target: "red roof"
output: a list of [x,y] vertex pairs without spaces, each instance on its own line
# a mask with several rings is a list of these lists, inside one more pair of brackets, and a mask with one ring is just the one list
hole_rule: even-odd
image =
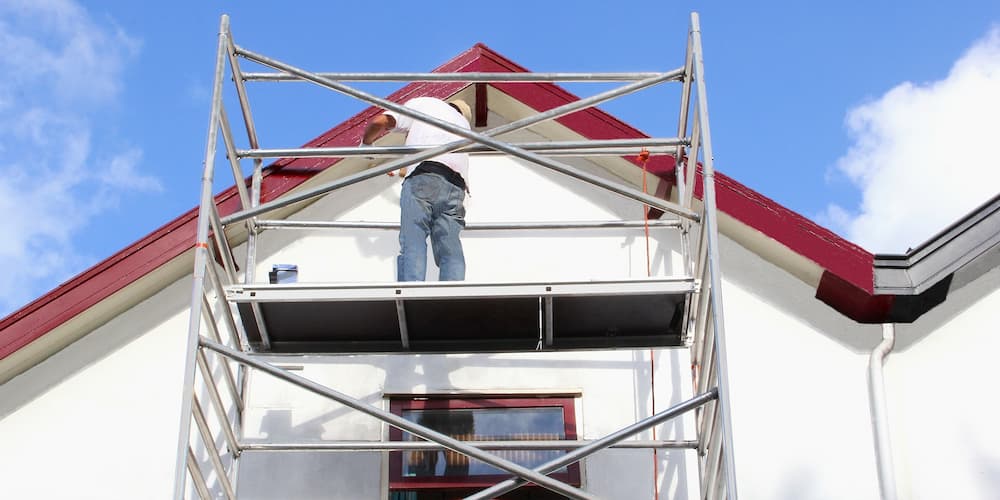
[[[893,296],[873,296],[873,255],[822,227],[718,172],[716,178],[718,208],[730,216],[759,231],[812,261],[825,270],[816,295],[851,318],[866,322],[879,322],[892,304]],[[162,227],[51,291],[0,321],[0,360],[10,355],[174,258],[194,247],[198,208],[194,208]],[[263,202],[273,200],[330,166],[330,160],[321,158],[280,159],[264,171],[261,195]],[[641,138],[646,136],[631,126],[595,108],[590,108],[557,119],[560,123],[591,139]],[[491,83],[490,85],[540,112],[577,100],[576,96],[551,83]],[[528,71],[482,44],[476,45],[439,67],[434,72],[524,72]],[[359,143],[366,121],[380,111],[372,106],[307,143],[306,147],[352,146]],[[460,82],[425,82],[409,84],[390,96],[390,100],[401,102],[413,96],[448,97],[467,85]],[[234,186],[215,196],[222,216],[235,212],[240,207],[236,190]],[[669,181],[673,181],[673,158],[654,157],[648,166],[650,171]],[[700,183],[695,195],[700,196]]]

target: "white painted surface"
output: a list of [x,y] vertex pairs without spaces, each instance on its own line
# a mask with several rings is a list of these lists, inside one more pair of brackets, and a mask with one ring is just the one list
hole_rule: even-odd
[[180,417],[182,368],[188,316],[187,309],[191,282],[184,278],[30,370],[0,386],[0,486],[0,497],[12,499],[100,499],[171,498],[174,472],[174,460]]
[[[811,297],[812,289],[727,239],[723,245],[726,324],[729,352],[736,464],[740,499],[877,499],[879,495],[871,427],[869,421],[866,378],[867,356],[864,352],[881,339],[878,326],[862,326],[848,320]],[[854,339],[871,345],[856,348],[845,343]]]
[[[876,499],[878,490],[865,380],[867,353],[880,339],[878,326],[856,324],[814,299],[814,288],[724,237],[722,251],[739,489],[743,499]],[[172,484],[190,283],[185,278],[0,388],[0,486],[4,498],[169,498]],[[904,498],[987,498],[1000,489],[998,410],[990,385],[1000,375],[992,358],[997,351],[998,270],[959,291],[914,325],[901,329],[912,338],[889,356],[886,373],[899,485]],[[577,432],[585,439],[596,439],[691,396],[689,355],[685,350],[654,350],[655,377],[650,375],[650,349],[595,352],[388,356],[290,357],[276,361],[302,368],[297,373],[383,408],[386,394],[467,391],[577,393]],[[642,229],[465,232],[470,280],[599,279],[646,276],[646,249]],[[478,157],[472,164],[469,222],[640,219],[639,204],[553,173],[496,157]],[[240,464],[240,498],[386,498],[386,458],[378,453],[246,453]],[[261,240],[257,276],[264,281],[272,263],[298,264],[300,282],[392,281],[397,247],[395,231],[281,231],[268,231]],[[251,374],[245,437],[280,441],[381,440],[387,433],[382,423],[260,374]],[[695,498],[698,490],[697,457],[690,451],[657,452],[657,471],[649,450],[607,450],[585,461],[583,487],[607,498],[652,498],[654,473],[659,473],[660,498]],[[333,193],[297,214],[298,219],[393,221],[398,217],[399,180],[385,176]],[[678,239],[670,229],[654,229],[651,246],[654,275],[672,275],[680,269]],[[657,439],[694,439],[693,420],[689,417],[658,427]]]
[[995,268],[976,281],[949,296],[949,301],[929,313],[914,325],[902,325],[896,329],[913,346],[890,356],[885,366],[890,423],[900,498],[926,500],[942,498],[993,499],[1000,497],[1000,394],[996,386],[1000,373],[997,356],[1000,351],[1000,269]]

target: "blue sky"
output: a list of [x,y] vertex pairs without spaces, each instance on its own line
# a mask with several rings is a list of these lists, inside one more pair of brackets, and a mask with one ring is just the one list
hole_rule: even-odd
[[[711,123],[718,170],[873,251],[899,253],[915,246],[999,191],[1000,165],[993,145],[1000,130],[1000,1],[700,2],[696,1],[452,2],[215,1],[127,2],[116,0],[5,0],[0,7],[0,203],[6,215],[0,223],[0,256],[8,268],[0,277],[0,315],[11,312],[196,205],[204,151],[219,16],[228,12],[237,44],[311,71],[428,71],[480,41],[531,70],[585,72],[666,70],[681,66],[690,11],[701,13]],[[249,92],[264,147],[296,147],[362,109],[362,103],[301,83],[255,84]],[[669,89],[630,96],[601,107],[652,136],[675,136],[677,103]],[[580,96],[602,90],[602,86],[569,85]],[[392,87],[369,84],[361,88],[385,96]]]

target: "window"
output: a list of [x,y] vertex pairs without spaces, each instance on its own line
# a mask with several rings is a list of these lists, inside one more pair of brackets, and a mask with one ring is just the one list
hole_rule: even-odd
[[[390,401],[390,411],[408,420],[464,441],[557,440],[576,440],[574,401],[572,397],[525,398],[521,397],[480,397],[476,398],[397,398]],[[480,461],[449,450],[415,450],[390,453],[390,500],[439,500],[459,498],[508,478],[511,474]],[[530,469],[566,454],[566,450],[489,450],[494,454]],[[562,497],[543,488],[528,486],[509,493],[501,498],[522,500],[553,499]],[[580,485],[578,464],[573,464],[549,475],[554,478],[575,485]],[[423,439],[392,427],[389,439],[396,441],[410,441]]]

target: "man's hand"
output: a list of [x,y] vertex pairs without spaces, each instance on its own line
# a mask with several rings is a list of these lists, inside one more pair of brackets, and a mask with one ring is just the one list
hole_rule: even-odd
[[[391,115],[381,114],[374,117],[366,126],[362,139],[361,147],[365,147],[373,143],[382,132],[388,130],[392,130],[396,123],[395,119]],[[401,178],[405,178],[407,169],[403,168],[399,170]],[[395,176],[395,172],[387,172],[390,177]],[[366,157],[369,161],[374,161],[375,157]]]

